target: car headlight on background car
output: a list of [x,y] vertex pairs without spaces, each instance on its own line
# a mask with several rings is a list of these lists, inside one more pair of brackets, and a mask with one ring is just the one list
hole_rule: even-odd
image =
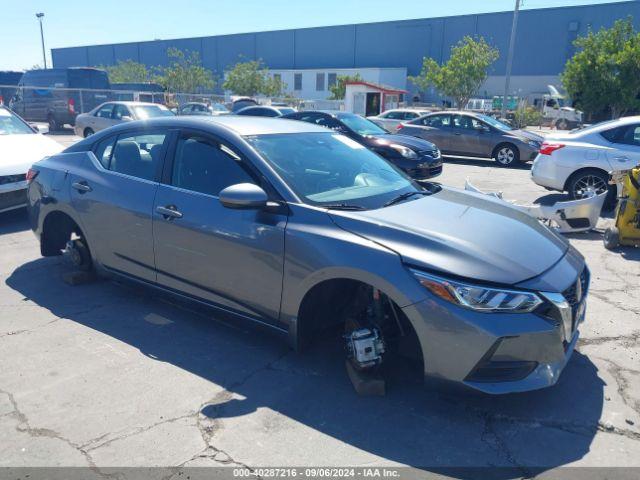
[[531,292],[482,286],[446,279],[411,269],[411,271],[422,286],[441,299],[465,308],[486,313],[494,312],[521,313],[531,312],[544,302],[535,293]]
[[536,141],[532,140],[529,140],[528,142],[527,140],[527,144],[532,147],[539,150],[541,146],[541,142]]
[[402,145],[396,144],[390,144],[389,146],[398,152],[402,156],[405,158],[414,159],[418,157],[417,153],[411,149]]

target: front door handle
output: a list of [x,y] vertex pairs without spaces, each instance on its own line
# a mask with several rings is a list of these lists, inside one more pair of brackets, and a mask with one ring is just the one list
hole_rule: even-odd
[[164,207],[160,206],[156,207],[156,211],[162,215],[166,219],[178,218],[182,218],[183,214],[177,210],[177,208],[173,205],[169,205]]
[[92,189],[88,184],[86,181],[80,181],[72,183],[72,187],[80,193],[83,193],[92,191]]
[[626,156],[618,156],[613,158],[615,159],[613,160],[621,162],[625,162],[629,161],[629,158]]

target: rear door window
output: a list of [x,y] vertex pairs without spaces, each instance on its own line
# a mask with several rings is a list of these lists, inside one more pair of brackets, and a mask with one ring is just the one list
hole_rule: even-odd
[[114,104],[106,104],[99,108],[95,115],[96,117],[105,118],[111,118],[114,108]]
[[128,108],[124,105],[120,104],[116,104],[114,109],[113,111],[112,118],[116,120],[122,120],[123,117],[127,116],[131,117],[131,113]]
[[451,116],[447,114],[440,115],[433,115],[421,118],[419,121],[420,124],[436,128],[447,127],[451,127]]
[[[160,167],[169,134],[164,131],[152,131],[141,133],[119,135],[106,160],[108,143],[105,147],[104,151],[99,159],[105,168],[111,171],[147,180],[154,180]],[[99,145],[96,157],[99,151]]]

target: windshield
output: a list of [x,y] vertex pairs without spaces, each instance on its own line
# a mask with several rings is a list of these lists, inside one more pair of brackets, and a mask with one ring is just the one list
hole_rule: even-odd
[[374,123],[358,115],[352,114],[338,114],[336,117],[352,130],[361,135],[375,135],[386,134],[389,133]]
[[511,131],[514,129],[513,128],[499,121],[492,117],[486,115],[479,114],[477,117],[493,127],[500,130],[505,131]]
[[0,135],[25,134],[32,134],[36,133],[27,124],[8,110],[4,108],[0,108]]
[[144,106],[139,106],[133,107],[135,111],[137,118],[141,119],[145,119],[157,117],[173,116],[174,114],[169,110],[165,107],[158,105],[146,105]]
[[288,185],[301,197],[311,204],[326,205],[350,205],[368,208],[379,208],[388,200],[402,193],[413,191],[422,191],[422,189],[380,157],[344,135],[328,132],[323,133],[270,134],[246,137],[247,141],[270,163]]

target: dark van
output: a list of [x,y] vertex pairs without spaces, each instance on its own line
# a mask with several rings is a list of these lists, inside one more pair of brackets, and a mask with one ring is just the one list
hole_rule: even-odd
[[0,105],[6,105],[8,106],[16,91],[18,83],[23,75],[23,72],[19,71],[0,71]]
[[106,71],[93,68],[60,68],[32,70],[25,72],[19,84],[18,89],[11,103],[11,108],[25,120],[35,122],[48,122],[50,131],[60,130],[65,124],[74,125],[76,116],[80,113],[89,111],[100,104],[111,99],[109,78]]

